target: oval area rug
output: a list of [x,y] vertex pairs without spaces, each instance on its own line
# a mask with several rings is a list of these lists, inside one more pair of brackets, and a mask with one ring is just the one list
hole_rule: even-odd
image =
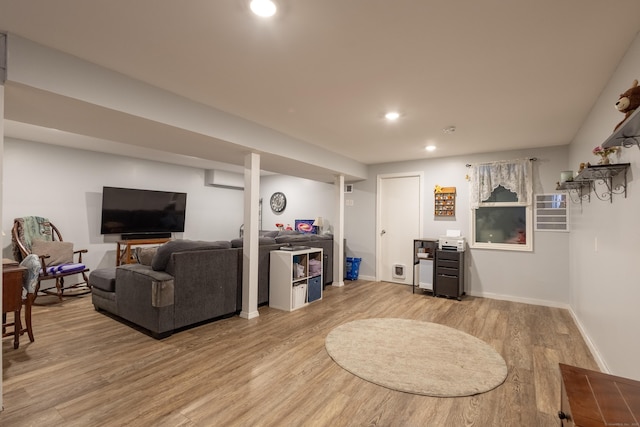
[[325,346],[330,357],[344,369],[365,380],[394,390],[423,395],[439,397],[469,396],[491,390],[503,383],[507,375],[507,368],[504,359],[487,343],[462,331],[439,324],[406,319],[388,318],[374,318],[353,321],[336,327],[326,337]]

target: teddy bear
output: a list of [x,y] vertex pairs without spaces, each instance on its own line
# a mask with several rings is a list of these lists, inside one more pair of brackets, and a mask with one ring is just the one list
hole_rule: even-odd
[[618,123],[614,129],[614,131],[618,129],[624,122],[640,105],[640,88],[638,85],[638,81],[637,79],[633,81],[632,87],[620,95],[618,100],[615,105],[616,109],[621,112],[625,114],[625,118],[619,123]]

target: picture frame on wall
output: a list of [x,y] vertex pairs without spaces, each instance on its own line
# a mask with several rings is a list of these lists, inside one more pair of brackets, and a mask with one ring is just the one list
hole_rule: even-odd
[[318,230],[318,227],[313,225],[314,221],[313,219],[309,220],[296,219],[294,223],[296,232],[297,231],[306,234],[317,234]]

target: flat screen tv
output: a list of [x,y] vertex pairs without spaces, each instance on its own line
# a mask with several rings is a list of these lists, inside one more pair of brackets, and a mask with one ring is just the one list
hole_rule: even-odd
[[146,234],[180,232],[184,232],[186,205],[186,193],[112,187],[103,187],[101,225],[101,234]]

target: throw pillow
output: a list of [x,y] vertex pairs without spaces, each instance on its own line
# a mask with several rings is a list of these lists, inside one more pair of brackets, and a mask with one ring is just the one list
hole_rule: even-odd
[[153,258],[158,251],[158,247],[157,246],[153,247],[136,247],[134,252],[134,256],[138,263],[144,265],[151,266]]
[[73,263],[73,243],[69,242],[52,241],[34,240],[32,244],[32,253],[33,253],[39,256],[44,255],[49,255],[49,257],[44,259],[46,266],[51,266],[69,263]]

